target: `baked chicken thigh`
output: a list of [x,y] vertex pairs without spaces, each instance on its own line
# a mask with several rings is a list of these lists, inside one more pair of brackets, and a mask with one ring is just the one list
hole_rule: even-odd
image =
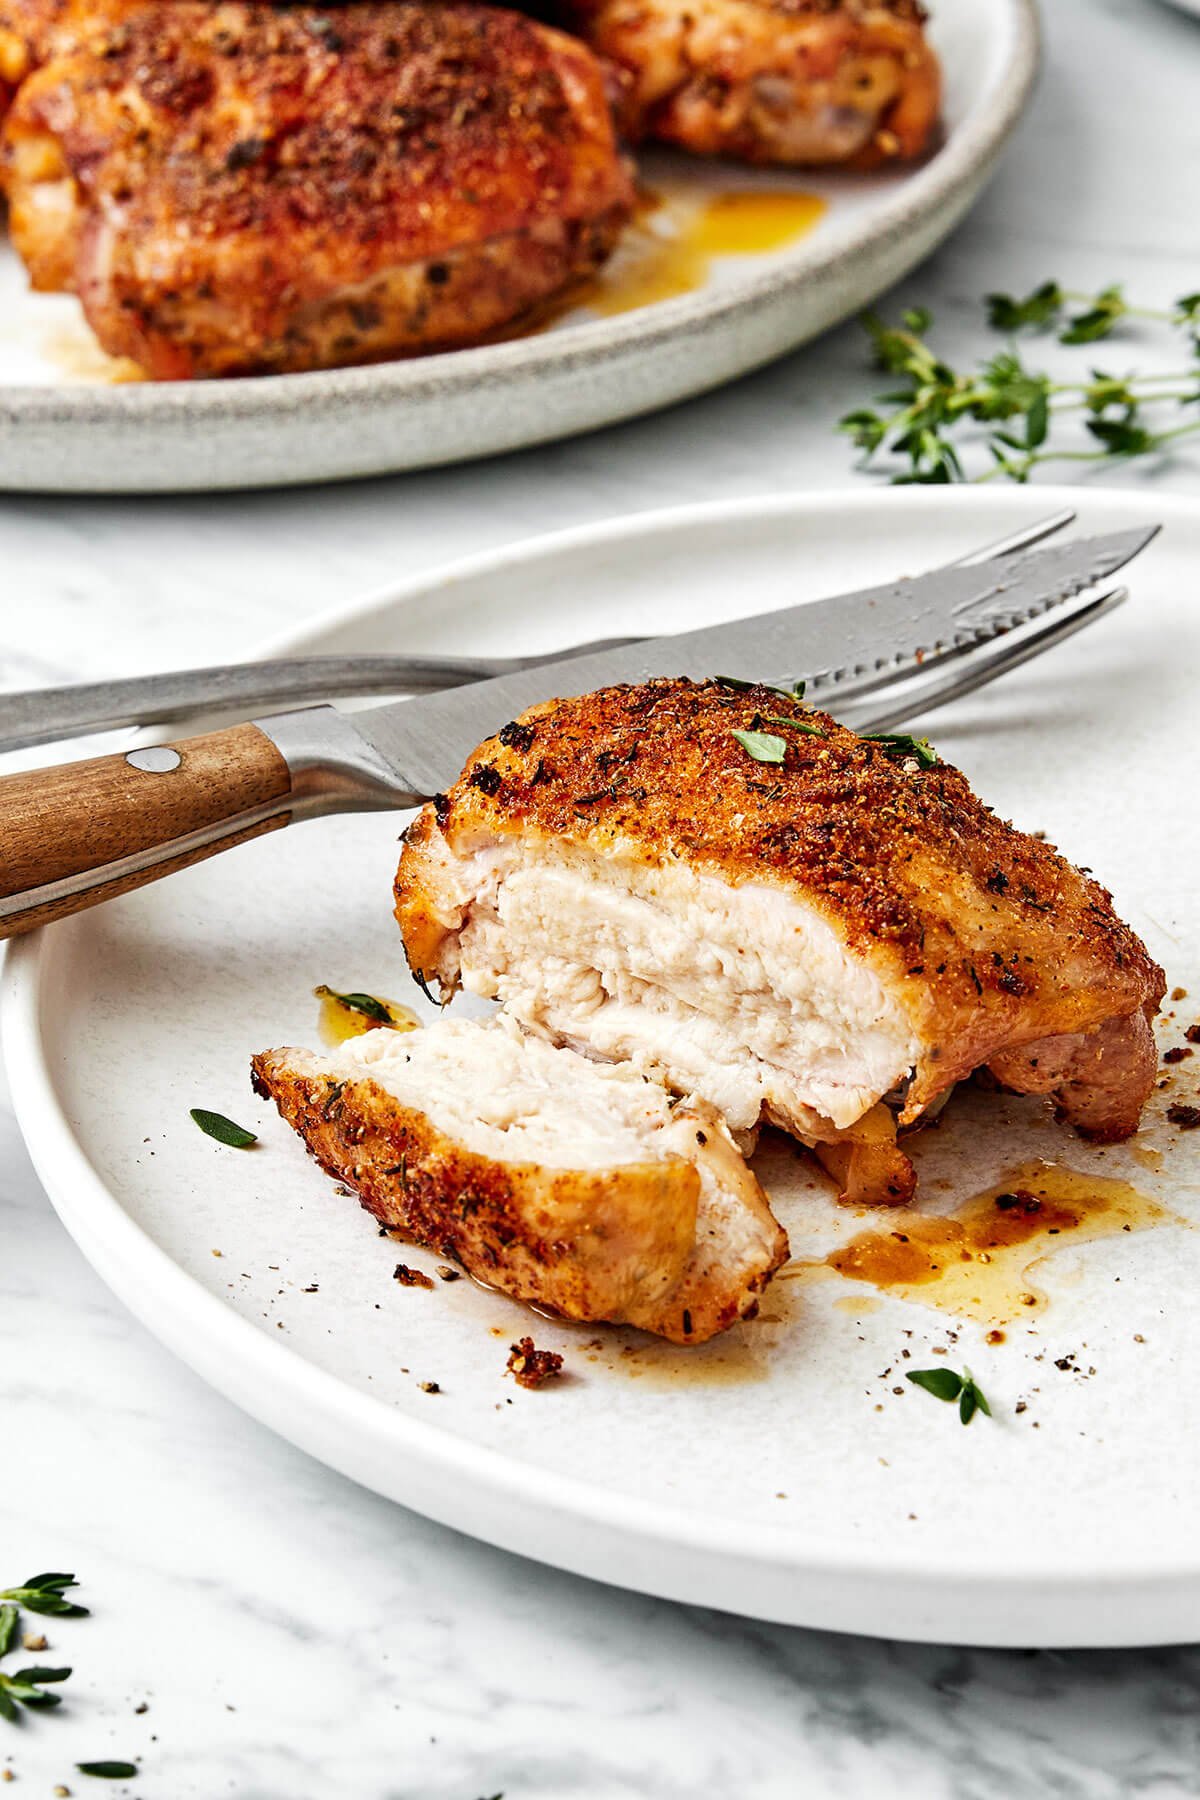
[[598,1064],[524,1034],[502,1015],[486,1022],[444,1020],[412,1033],[375,1030],[324,1057],[297,1048],[268,1051],[253,1059],[255,1086],[273,1099],[324,1167],[356,1190],[365,1208],[400,1234],[456,1260],[486,1284],[574,1319],[631,1323],[681,1344],[703,1341],[756,1310],[758,1293],[787,1254],[787,1241],[722,1121],[703,1102],[674,1104],[666,1091],[629,1068]]
[[73,16],[50,32],[49,59],[22,83],[4,129],[12,234],[37,289],[75,289],[101,346],[162,378],[303,370],[468,344],[520,319],[605,258],[632,209],[630,172],[617,149],[603,71],[586,46],[518,14],[454,1],[386,0],[331,9],[247,0],[176,0],[103,11],[97,28],[76,30]]
[[938,61],[924,34],[924,12],[918,0],[551,0],[550,16],[574,31],[628,74],[631,85],[626,114],[631,131],[700,153],[738,157],[752,162],[801,165],[846,164],[860,168],[914,158],[927,149],[938,117],[941,81]]
[[637,1069],[715,1106],[736,1132],[770,1121],[819,1151],[854,1200],[906,1201],[916,1179],[896,1135],[938,1107],[952,1085],[984,1067],[1017,1091],[1053,1094],[1066,1118],[1096,1140],[1122,1139],[1135,1129],[1157,1067],[1150,1022],[1164,989],[1162,973],[1113,910],[1109,894],[1049,847],[993,816],[956,770],[861,737],[776,689],[677,679],[611,689],[535,707],[476,750],[460,780],[410,825],[396,881],[397,912],[412,967],[421,979],[495,998],[531,1033]]

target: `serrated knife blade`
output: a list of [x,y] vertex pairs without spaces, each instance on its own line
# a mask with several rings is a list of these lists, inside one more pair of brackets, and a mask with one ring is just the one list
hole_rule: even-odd
[[1141,549],[1158,528],[1145,528],[981,561],[684,634],[622,645],[350,715],[326,705],[278,714],[173,744],[145,745],[118,755],[0,777],[0,938],[33,929],[287,824],[332,813],[405,808],[448,788],[477,745],[535,702],[657,676],[726,677],[777,682],[804,676],[817,698],[850,691],[830,684],[846,670],[863,685],[925,653],[991,637],[1103,582]]
[[[803,677],[817,701],[838,677],[896,667],[941,648],[984,640],[1031,618],[1101,582],[1138,554],[1159,530],[1153,526],[1043,547],[965,567],[953,567],[682,634],[660,637],[349,715],[347,720],[381,758],[395,783],[416,801],[447,788],[477,745],[535,702],[659,676],[705,678],[718,675],[780,683]],[[270,718],[255,722],[274,737]]]

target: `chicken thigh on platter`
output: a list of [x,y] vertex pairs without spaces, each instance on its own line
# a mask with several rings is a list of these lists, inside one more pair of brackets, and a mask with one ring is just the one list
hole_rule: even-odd
[[326,1056],[299,1049],[268,1050],[253,1060],[255,1089],[272,1098],[323,1167],[356,1191],[365,1207],[396,1233],[454,1259],[485,1284],[573,1319],[632,1324],[681,1344],[700,1343],[757,1310],[758,1294],[787,1255],[787,1239],[721,1119],[702,1102],[673,1102],[667,1091],[630,1068],[599,1064],[526,1035],[502,1014],[490,1020],[443,1020],[409,1034],[377,1029]]
[[1016,1091],[1053,1094],[1063,1115],[1091,1138],[1115,1141],[1133,1132],[1156,1075],[1151,1022],[1164,988],[1162,973],[1101,888],[1052,849],[994,816],[954,768],[857,735],[777,689],[678,679],[610,689],[535,707],[478,748],[452,790],[422,810],[408,830],[396,882],[397,914],[413,971],[423,980],[496,998],[528,1030],[596,1057],[620,1061],[714,1105],[736,1132],[770,1121],[817,1150],[853,1200],[897,1203],[912,1197],[916,1175],[895,1134],[933,1114],[954,1084],[985,1067]]
[[758,163],[868,167],[916,158],[929,146],[939,116],[941,83],[939,62],[924,33],[924,12],[918,0],[550,0],[547,16],[574,31],[628,74],[632,83],[624,114],[630,131],[702,154],[731,156]]
[[49,59],[21,84],[4,130],[12,235],[37,289],[74,289],[102,347],[162,378],[305,370],[468,344],[519,320],[606,257],[633,207],[631,175],[616,145],[605,75],[586,45],[515,13],[449,0],[385,0],[333,9],[247,0],[126,6],[61,49],[52,30]]

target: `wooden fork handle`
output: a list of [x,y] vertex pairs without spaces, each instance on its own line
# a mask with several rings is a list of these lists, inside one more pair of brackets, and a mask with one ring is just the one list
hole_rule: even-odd
[[0,778],[0,938],[23,932],[133,888],[288,823],[292,778],[287,762],[272,740],[255,725],[248,724],[186,740]]

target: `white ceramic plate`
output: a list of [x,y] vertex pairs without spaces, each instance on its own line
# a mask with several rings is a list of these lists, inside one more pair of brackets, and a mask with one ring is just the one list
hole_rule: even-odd
[[[464,1280],[427,1293],[392,1282],[398,1247],[320,1173],[247,1083],[249,1053],[268,1044],[315,1041],[315,983],[414,998],[389,908],[399,817],[375,816],[286,831],[14,945],[4,977],[5,1042],[16,1107],[39,1171],[64,1222],[102,1275],[151,1330],[227,1395],[319,1458],[401,1502],[505,1547],[618,1584],[774,1619],[912,1638],[990,1643],[1122,1644],[1195,1638],[1200,1631],[1200,1564],[1194,1498],[1200,1478],[1199,1137],[1172,1134],[1163,1111],[1200,1086],[1200,1061],[1179,1063],[1134,1146],[1097,1151],[1054,1123],[1041,1103],[979,1094],[957,1096],[942,1129],[917,1141],[924,1208],[942,1213],[1039,1154],[1086,1174],[1129,1179],[1182,1220],[1057,1251],[1027,1277],[1050,1303],[1009,1323],[1001,1345],[979,1324],[839,1278],[776,1281],[757,1320],[703,1350],[681,1351],[626,1333],[548,1323]],[[1194,725],[1200,508],[1149,494],[868,490],[695,509],[584,530],[490,556],[351,610],[292,643],[311,650],[551,647],[584,635],[700,623],[934,564],[1070,501],[1091,530],[1160,517],[1168,527],[1131,573],[1135,599],[1110,621],[932,722],[935,739],[994,805],[1099,870],[1170,976],[1197,997],[1172,1008],[1171,1043],[1200,1009],[1194,798],[1200,778]],[[798,1257],[815,1257],[872,1221],[840,1213],[807,1164],[776,1145],[759,1162]],[[964,1431],[953,1410],[902,1382],[903,1369],[936,1365],[971,1366],[995,1409]],[[503,1374],[508,1343],[531,1327],[539,1344],[565,1351],[571,1379],[553,1391],[522,1393]],[[193,1104],[219,1109],[260,1131],[261,1147],[245,1154],[214,1145],[187,1118]]]
[[121,384],[93,342],[71,297],[29,295],[16,257],[0,249],[0,487],[25,490],[127,492],[227,488],[350,477],[451,462],[542,442],[637,415],[718,385],[801,344],[863,306],[917,263],[950,231],[975,199],[1024,108],[1037,67],[1035,0],[938,0],[932,32],[946,69],[945,143],[916,171],[874,175],[768,173],[660,154],[643,159],[643,178],[675,199],[651,230],[673,232],[706,193],[753,188],[802,190],[825,199],[828,210],[812,234],[772,253],[719,258],[698,290],[609,318],[578,307],[549,331],[481,348],[342,371],[201,383]]

